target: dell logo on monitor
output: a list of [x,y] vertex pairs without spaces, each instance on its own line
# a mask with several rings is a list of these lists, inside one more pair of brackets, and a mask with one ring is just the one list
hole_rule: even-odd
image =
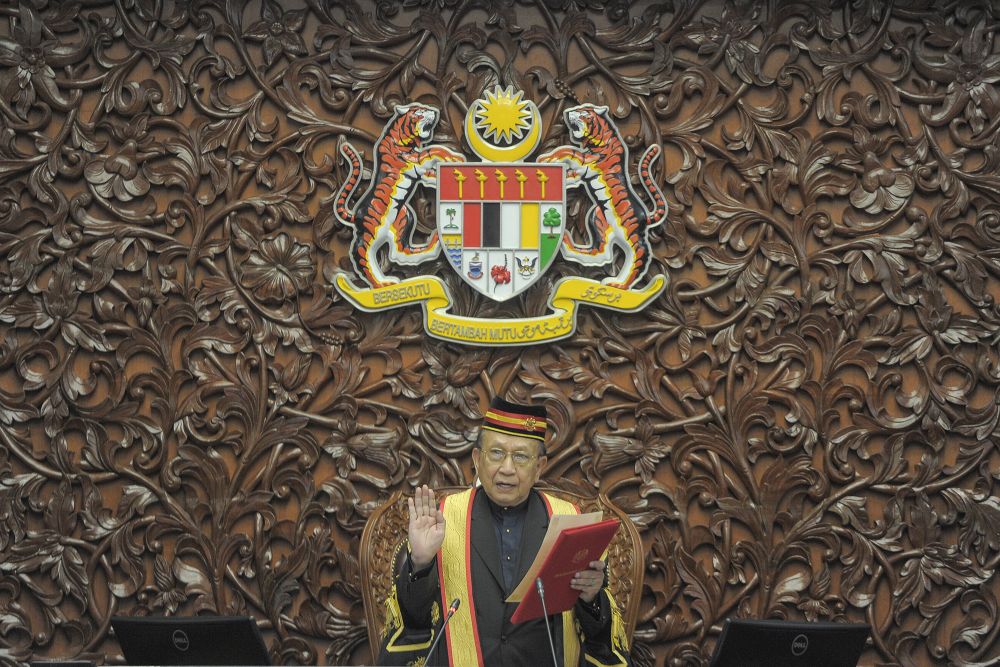
[[190,646],[190,642],[188,636],[183,630],[177,629],[172,634],[172,643],[177,650],[183,652],[188,650]]
[[802,656],[807,651],[809,642],[807,636],[803,634],[798,634],[793,640],[791,646],[791,651],[794,656]]

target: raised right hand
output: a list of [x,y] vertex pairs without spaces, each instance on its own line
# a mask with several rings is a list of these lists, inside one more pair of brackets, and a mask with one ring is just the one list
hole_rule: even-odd
[[426,484],[416,489],[414,497],[408,499],[409,517],[408,538],[410,546],[410,555],[412,564],[415,570],[422,569],[431,563],[444,540],[445,532],[445,521],[444,516],[435,502],[434,493]]

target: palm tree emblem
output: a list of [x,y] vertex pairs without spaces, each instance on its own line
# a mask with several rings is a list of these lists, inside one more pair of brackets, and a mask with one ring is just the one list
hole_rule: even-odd
[[448,224],[443,228],[448,229],[457,229],[458,226],[454,223],[454,218],[456,214],[456,208],[448,208],[445,212],[448,218]]

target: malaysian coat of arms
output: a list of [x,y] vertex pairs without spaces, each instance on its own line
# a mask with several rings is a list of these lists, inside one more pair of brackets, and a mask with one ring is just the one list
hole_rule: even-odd
[[[657,144],[646,149],[638,162],[638,178],[647,199],[641,197],[630,181],[628,151],[606,107],[583,103],[563,111],[571,142],[529,159],[540,143],[542,124],[537,106],[514,89],[495,87],[470,106],[464,121],[465,144],[479,158],[476,162],[450,148],[431,143],[441,113],[433,107],[417,103],[397,106],[375,146],[369,181],[365,184],[363,155],[350,142],[341,145],[341,155],[350,167],[334,203],[337,220],[354,229],[350,253],[355,276],[340,271],[335,277],[335,288],[358,309],[374,311],[421,304],[426,332],[435,338],[474,345],[526,345],[566,338],[574,334],[579,304],[626,312],[644,309],[667,285],[666,275],[654,275],[640,288],[651,258],[648,229],[664,221],[667,204],[650,171],[661,152]],[[466,286],[499,303],[511,299],[533,286],[560,258],[586,266],[613,266],[614,273],[599,281],[575,275],[557,280],[548,299],[550,313],[537,317],[503,318],[468,317],[450,312],[453,303],[447,284],[435,274],[401,279],[390,274],[392,265],[418,265],[442,256]],[[436,190],[436,232],[420,245],[412,238],[417,221],[409,201],[420,186]],[[568,191],[581,188],[592,204],[586,214],[587,240],[577,244],[566,231]]]

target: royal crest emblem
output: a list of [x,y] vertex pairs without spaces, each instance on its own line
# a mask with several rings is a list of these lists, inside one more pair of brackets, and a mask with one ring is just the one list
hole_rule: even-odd
[[[649,172],[661,149],[649,147],[639,161],[639,180],[653,206],[649,210],[627,177],[628,152],[605,107],[584,104],[565,110],[565,122],[575,145],[555,148],[533,160],[526,159],[537,149],[542,132],[539,109],[519,91],[497,87],[472,104],[464,120],[465,142],[481,161],[475,162],[448,148],[429,144],[440,113],[431,106],[411,105],[398,106],[376,145],[371,181],[362,195],[357,191],[363,171],[361,153],[347,142],[340,149],[351,170],[336,199],[336,214],[343,223],[355,227],[351,255],[356,273],[368,286],[360,289],[346,273],[336,275],[336,289],[359,308],[372,311],[423,303],[427,333],[442,339],[480,345],[522,345],[564,338],[574,333],[578,303],[621,311],[642,309],[666,287],[666,275],[655,276],[641,290],[633,287],[647,272],[650,254],[648,228],[663,221],[667,204]],[[617,271],[600,282],[580,276],[559,279],[549,299],[551,314],[533,318],[493,319],[460,316],[449,312],[452,300],[445,282],[435,274],[400,280],[382,270],[382,264],[420,264],[442,254],[464,283],[492,300],[503,302],[528,290],[561,258],[592,266],[613,264],[618,255]],[[421,245],[411,237],[415,219],[408,202],[419,185],[437,190],[437,232]],[[586,192],[592,203],[585,222],[589,238],[578,244],[566,231],[567,191],[576,188]]]

